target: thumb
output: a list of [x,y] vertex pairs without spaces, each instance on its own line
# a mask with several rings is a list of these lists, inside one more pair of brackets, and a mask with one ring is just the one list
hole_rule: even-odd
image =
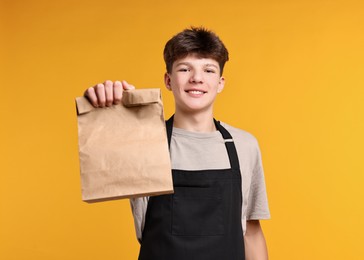
[[130,90],[135,89],[135,87],[127,82],[128,81],[123,80],[122,83],[123,89],[126,90]]

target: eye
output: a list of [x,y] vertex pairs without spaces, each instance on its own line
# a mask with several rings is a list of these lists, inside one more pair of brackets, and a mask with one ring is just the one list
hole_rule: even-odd
[[210,73],[216,73],[216,71],[212,69],[206,69],[205,72]]
[[190,70],[187,68],[179,68],[178,71],[181,72],[187,72]]

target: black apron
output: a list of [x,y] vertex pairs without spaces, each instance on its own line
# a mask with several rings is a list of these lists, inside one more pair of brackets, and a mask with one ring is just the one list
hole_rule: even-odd
[[[145,226],[143,232],[139,260],[245,260],[244,242],[241,219],[242,213],[242,201],[241,178],[239,163],[235,146],[230,134],[219,122],[215,121],[216,128],[223,136],[232,169],[204,170],[191,171],[179,170],[172,170],[174,189],[174,194],[149,197]],[[166,123],[168,140],[170,145],[173,126],[173,115]]]

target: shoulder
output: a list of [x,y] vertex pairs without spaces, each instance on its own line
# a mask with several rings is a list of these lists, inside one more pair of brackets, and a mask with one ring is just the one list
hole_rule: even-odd
[[230,133],[234,141],[238,154],[240,163],[242,168],[243,165],[247,171],[250,172],[255,168],[257,164],[260,160],[260,150],[258,142],[255,136],[250,133],[246,131],[232,126],[224,122],[220,122],[223,127]]
[[255,147],[256,149],[258,146],[258,142],[255,136],[252,134],[246,131],[232,126],[224,122],[220,122],[223,127],[231,134],[234,140],[234,142],[242,143],[247,146],[253,148]]

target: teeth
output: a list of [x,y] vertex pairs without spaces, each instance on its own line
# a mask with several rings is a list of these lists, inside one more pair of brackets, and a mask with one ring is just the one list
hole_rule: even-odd
[[189,92],[189,93],[196,94],[203,94],[203,92],[202,91],[192,90],[190,91]]

